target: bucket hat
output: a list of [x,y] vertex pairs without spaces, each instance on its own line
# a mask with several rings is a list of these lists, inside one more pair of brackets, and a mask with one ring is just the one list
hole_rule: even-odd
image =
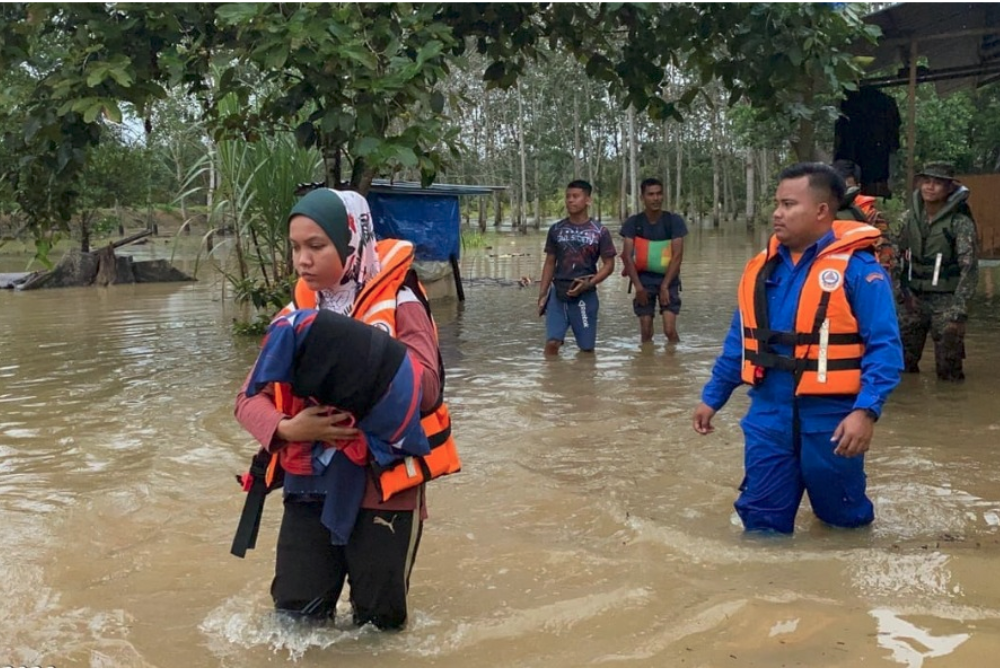
[[917,176],[934,178],[952,181],[956,181],[955,174],[955,168],[952,163],[943,161],[933,161],[925,164],[922,170],[917,173]]

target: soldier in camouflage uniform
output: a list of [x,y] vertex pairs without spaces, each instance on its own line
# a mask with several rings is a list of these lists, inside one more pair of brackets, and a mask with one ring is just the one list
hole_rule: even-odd
[[919,372],[919,362],[929,330],[934,343],[936,370],[939,380],[963,381],[964,338],[967,318],[967,302],[974,294],[978,278],[978,257],[976,225],[967,203],[969,191],[955,180],[955,169],[949,162],[931,162],[919,173],[918,188],[913,194],[912,208],[905,213],[895,243],[895,257],[900,261],[893,266],[893,283],[897,293],[897,310],[906,372]]

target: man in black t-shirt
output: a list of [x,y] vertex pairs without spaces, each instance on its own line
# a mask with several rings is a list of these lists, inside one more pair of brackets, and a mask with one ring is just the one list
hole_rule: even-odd
[[624,240],[622,255],[625,266],[624,272],[630,279],[635,290],[633,309],[640,321],[641,342],[645,343],[653,340],[653,316],[658,299],[665,337],[674,344],[680,340],[675,323],[681,304],[681,284],[679,274],[683,253],[683,237],[687,235],[688,230],[682,216],[662,210],[663,186],[659,179],[649,178],[642,181],[640,187],[645,210],[629,218],[622,225],[620,233]]
[[609,230],[589,216],[592,188],[587,181],[575,180],[567,186],[565,198],[568,217],[550,226],[544,249],[546,259],[543,266],[538,303],[539,314],[546,317],[546,334],[545,355],[552,356],[558,354],[566,333],[571,327],[580,351],[589,352],[595,349],[599,303],[596,286],[611,274],[614,268],[616,252]]

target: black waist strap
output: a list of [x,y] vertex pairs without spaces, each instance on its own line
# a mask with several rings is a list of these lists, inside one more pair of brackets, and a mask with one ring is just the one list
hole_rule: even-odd
[[[768,352],[760,353],[747,351],[746,358],[753,364],[768,369],[774,369],[792,372],[817,371],[819,366],[819,361],[814,359],[799,359]],[[861,358],[847,358],[845,359],[828,359],[826,366],[827,370],[832,372],[850,370],[861,370]]]
[[447,442],[451,435],[451,426],[449,426],[435,434],[428,436],[429,447],[433,449]]
[[[819,333],[795,333],[784,331],[777,331],[764,328],[756,328],[744,327],[743,332],[744,338],[757,340],[769,345],[784,345],[788,346],[809,345],[818,345],[820,341]],[[840,334],[830,334],[827,341],[831,345],[843,345],[862,344],[860,333],[842,333]]]

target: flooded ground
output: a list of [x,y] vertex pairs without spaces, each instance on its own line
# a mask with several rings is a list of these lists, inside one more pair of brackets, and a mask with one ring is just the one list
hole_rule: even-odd
[[[255,447],[232,418],[233,396],[255,357],[256,342],[230,335],[231,314],[218,277],[203,273],[201,283],[0,293],[0,509],[5,543],[0,572],[7,589],[0,613],[0,665],[87,666],[834,666],[927,667],[994,666],[1000,654],[1000,482],[995,448],[1000,440],[996,298],[980,300],[969,325],[967,383],[944,386],[931,373],[905,378],[878,425],[867,469],[878,521],[868,530],[845,532],[826,528],[803,506],[793,538],[754,539],[744,535],[731,509],[742,474],[742,441],[737,422],[747,406],[742,390],[716,419],[717,433],[702,439],[690,429],[690,416],[728,326],[742,265],[764,242],[740,231],[693,231],[685,248],[680,345],[641,348],[623,277],[603,284],[597,355],[580,356],[570,339],[558,360],[543,360],[544,324],[535,314],[536,288],[519,289],[516,279],[539,276],[543,236],[501,237],[493,248],[465,253],[466,301],[435,304],[449,376],[447,389],[465,470],[429,487],[430,517],[412,579],[410,626],[399,635],[352,628],[346,608],[331,628],[294,627],[272,617],[268,592],[281,504],[269,500],[257,549],[241,561],[228,553],[243,499],[232,475],[244,469]],[[992,297],[993,269],[980,287]],[[13,261],[0,264],[0,272],[24,269]]]

